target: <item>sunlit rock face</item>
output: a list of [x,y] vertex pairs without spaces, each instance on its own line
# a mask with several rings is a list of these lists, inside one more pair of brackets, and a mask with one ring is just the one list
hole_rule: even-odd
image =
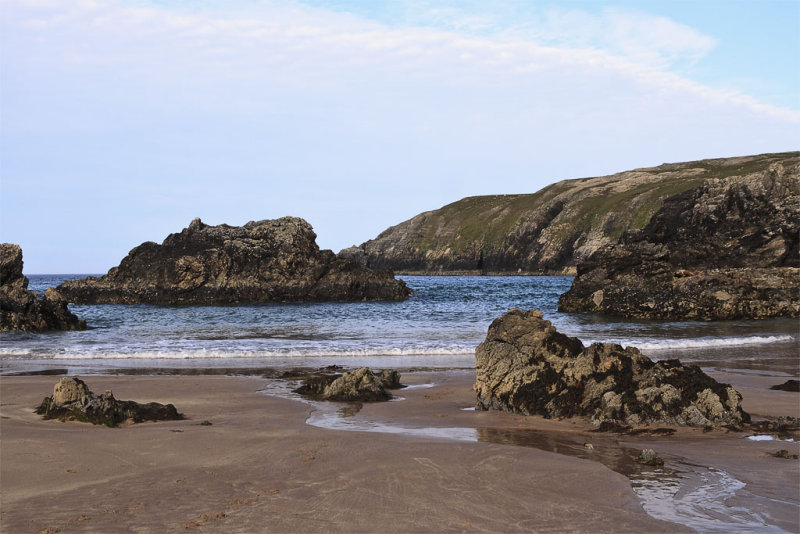
[[477,410],[500,410],[552,418],[583,416],[591,418],[596,424],[613,423],[624,425],[654,424],[700,426],[740,425],[749,421],[749,415],[741,409],[741,395],[731,386],[719,383],[707,375],[697,366],[685,366],[676,360],[653,362],[636,348],[598,342],[585,348],[580,340],[560,333],[539,312],[514,309],[494,321],[488,331],[486,339],[476,350],[476,376]]

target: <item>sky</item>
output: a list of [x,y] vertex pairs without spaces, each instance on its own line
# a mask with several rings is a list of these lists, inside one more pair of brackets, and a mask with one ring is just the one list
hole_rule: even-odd
[[321,247],[337,250],[372,239],[389,226],[470,195],[532,193],[558,180],[601,175],[664,163],[800,149],[800,0],[559,1],[509,0],[504,1],[196,0],[0,0],[0,241],[21,244],[27,273],[104,273],[144,240],[159,242],[197,217],[209,224],[229,224],[294,215],[312,223]]

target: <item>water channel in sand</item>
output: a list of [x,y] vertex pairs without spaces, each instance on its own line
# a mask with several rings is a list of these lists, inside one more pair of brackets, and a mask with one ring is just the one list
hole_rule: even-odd
[[[787,531],[769,523],[769,518],[745,505],[732,503],[746,503],[764,498],[750,494],[744,483],[725,471],[714,467],[694,464],[684,457],[668,457],[667,466],[657,468],[639,465],[634,460],[640,451],[627,447],[589,447],[576,441],[573,436],[530,429],[501,429],[485,427],[413,427],[367,418],[360,413],[362,405],[358,403],[335,403],[310,400],[290,391],[298,384],[275,379],[264,389],[263,393],[302,402],[312,407],[306,423],[312,426],[334,430],[383,433],[409,436],[472,442],[483,442],[528,447],[598,462],[628,478],[645,511],[654,518],[679,524],[701,532],[749,532],[782,533]],[[434,383],[407,386],[406,390],[434,388]],[[402,403],[404,397],[395,397],[394,402]],[[461,411],[475,410],[471,407],[462,407]]]

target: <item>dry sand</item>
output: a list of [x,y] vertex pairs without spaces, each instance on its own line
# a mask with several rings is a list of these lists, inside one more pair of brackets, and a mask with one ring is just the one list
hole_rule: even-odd
[[[113,429],[74,422],[44,421],[32,411],[59,378],[52,376],[2,377],[0,383],[0,526],[1,532],[429,532],[433,531],[552,532],[677,532],[687,528],[648,516],[623,473],[635,468],[631,453],[649,445],[671,458],[699,458],[736,473],[737,479],[760,484],[767,493],[789,493],[784,508],[763,497],[761,501],[771,522],[788,531],[798,530],[798,461],[769,457],[777,444],[745,441],[741,435],[684,431],[670,438],[641,436],[635,438],[591,433],[585,421],[552,421],[497,412],[464,411],[475,402],[471,387],[474,375],[463,371],[407,374],[402,382],[430,386],[400,390],[401,401],[345,408],[350,417],[339,418],[336,405],[322,408],[259,391],[276,382],[258,378],[214,376],[84,377],[92,391],[112,390],[118,399],[172,403],[189,418],[183,421],[139,424]],[[305,423],[309,415],[327,415],[313,420],[380,427],[401,433],[396,434],[318,428]],[[798,416],[797,394],[771,393],[748,408],[769,413],[769,399],[782,398],[781,409]]]

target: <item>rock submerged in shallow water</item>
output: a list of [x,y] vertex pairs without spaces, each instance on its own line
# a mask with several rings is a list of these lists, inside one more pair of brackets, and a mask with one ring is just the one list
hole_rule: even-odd
[[623,425],[657,424],[705,427],[727,425],[739,426],[750,421],[749,415],[741,408],[741,395],[731,386],[719,383],[705,374],[696,366],[684,366],[677,359],[653,362],[634,347],[624,348],[620,345],[599,343],[584,347],[580,340],[560,333],[537,311],[522,311],[515,308],[494,321],[489,328],[486,339],[476,350],[476,374],[477,410],[500,410],[552,418],[588,416],[597,424],[612,423]]
[[127,421],[137,423],[146,421],[175,420],[183,419],[183,415],[177,412],[176,408],[171,404],[164,405],[159,403],[140,404],[133,401],[123,401],[115,399],[111,391],[106,391],[101,395],[97,395],[90,391],[87,385],[77,377],[63,378],[54,386],[53,396],[45,398],[35,412],[46,419],[75,420],[114,427]]
[[642,449],[639,455],[636,459],[636,462],[644,465],[655,466],[664,466],[664,460],[658,456],[656,452],[652,449]]
[[179,233],[169,235],[161,245],[149,241],[134,248],[121,262],[104,276],[66,282],[57,288],[71,302],[87,304],[217,304],[296,301],[404,300],[412,293],[402,280],[396,279],[390,271],[374,271],[353,260],[337,256],[329,250],[320,250],[316,243],[316,235],[307,221],[294,217],[284,217],[280,219],[250,222],[240,227],[224,225],[210,226],[197,219]]
[[392,395],[386,389],[396,389],[402,387],[399,381],[401,376],[395,370],[384,370],[377,374],[367,367],[363,367],[356,370],[340,374],[316,374],[305,379],[303,385],[294,391],[300,394],[312,397],[318,400],[323,400],[349,402],[372,402],[389,400]]
[[70,312],[65,299],[55,289],[48,289],[43,297],[39,298],[39,294],[27,289],[29,281],[22,273],[23,269],[22,248],[15,244],[3,243],[0,247],[0,331],[20,330],[34,332],[54,330],[86,330],[86,323]]

